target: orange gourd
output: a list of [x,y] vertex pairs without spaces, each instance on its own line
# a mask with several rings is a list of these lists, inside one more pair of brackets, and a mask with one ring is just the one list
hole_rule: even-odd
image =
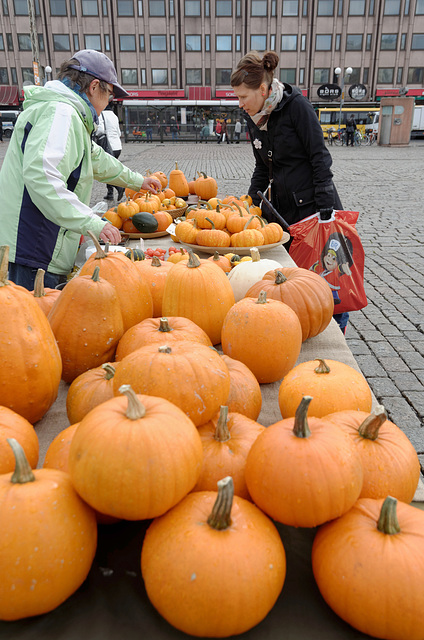
[[363,471],[360,455],[349,437],[335,425],[324,418],[307,417],[307,412],[311,397],[303,396],[295,416],[278,422],[266,428],[253,444],[248,455],[246,465],[246,482],[248,490],[255,504],[271,517],[281,523],[297,527],[314,527],[341,516],[350,509],[359,497],[363,481]]
[[105,363],[98,367],[95,367],[81,374],[73,381],[68,390],[66,401],[66,410],[69,421],[72,424],[79,422],[92,408],[113,397],[113,378],[115,370],[111,363]]
[[296,362],[300,352],[302,341],[302,333],[300,323],[296,315],[292,309],[283,303],[275,300],[267,300],[265,292],[261,292],[258,298],[243,298],[228,311],[223,324],[221,337],[222,349],[225,354],[242,362],[250,369],[260,383],[274,382],[284,377],[292,368]]
[[0,406],[0,475],[14,471],[15,465],[15,460],[12,449],[7,442],[7,438],[13,438],[17,440],[23,449],[26,457],[31,468],[36,468],[39,456],[39,443],[37,435],[33,426],[23,417],[5,406]]
[[170,270],[175,266],[171,263],[160,260],[156,255],[150,260],[136,261],[135,264],[144,281],[149,288],[152,297],[153,305],[153,317],[160,317],[162,314],[162,302],[165,283]]
[[153,216],[158,222],[158,226],[157,231],[160,232],[165,231],[173,221],[173,219],[171,215],[165,211],[159,211],[161,212],[154,213]]
[[160,346],[154,345],[142,347],[126,356],[116,364],[114,380],[114,394],[118,394],[121,384],[129,383],[135,392],[165,398],[181,409],[193,422],[196,426],[203,424],[212,418],[228,396],[230,387],[230,376],[226,365],[216,351],[202,344],[188,341],[179,341],[168,347],[164,344]]
[[47,450],[43,464],[43,468],[56,469],[68,473],[69,471],[69,450],[72,439],[79,425],[79,422],[77,422],[59,432],[55,438],[51,442]]
[[[113,360],[117,344],[124,333],[124,329],[120,305],[114,286],[106,280],[99,277],[99,266],[95,266],[93,276],[81,275],[70,280],[55,303],[50,312],[48,318],[62,356],[63,366],[62,379],[67,382],[71,382],[81,374],[88,370]],[[127,262],[131,264],[129,260],[124,257]]]
[[264,619],[275,603],[283,587],[286,571],[286,564],[284,548],[275,525],[258,509],[248,501],[233,495],[233,484],[230,476],[218,482],[218,491],[191,493],[175,507],[150,525],[144,539],[141,557],[141,570],[148,597],[159,613],[172,625],[186,634],[201,637],[226,637],[238,635],[250,629]]
[[164,513],[176,504],[194,487],[200,472],[203,453],[199,435],[193,423],[182,410],[163,398],[144,395],[136,395],[129,385],[123,385],[120,389],[121,396],[113,398],[94,408],[80,423],[72,439],[69,455],[69,471],[75,488],[87,503],[102,513],[127,520],[142,520],[156,517]]
[[9,257],[9,246],[2,246],[0,250],[0,307],[2,311],[2,325],[4,329],[0,337],[0,405],[8,407],[34,424],[43,417],[56,399],[61,378],[62,366],[60,353],[53,333],[47,318],[29,291],[7,280]]
[[261,410],[262,404],[262,396],[260,386],[256,378],[247,366],[241,362],[223,354],[222,358],[227,366],[230,376],[230,391],[227,399],[225,403],[227,405],[230,412],[236,412],[246,416],[253,420],[257,420]]
[[110,223],[118,229],[122,229],[123,220],[119,214],[117,212],[117,207],[113,207],[103,214],[103,217],[107,219]]
[[229,273],[231,270],[231,264],[227,257],[226,257],[222,255],[217,251],[215,251],[213,255],[207,259],[211,261],[222,269],[225,273]]
[[198,233],[196,237],[196,242],[199,246],[220,247],[226,247],[230,246],[230,237],[228,233],[222,230],[216,229],[212,220],[208,217],[205,219],[211,224],[211,228],[207,229],[201,229]]
[[198,172],[199,177],[195,180],[195,187],[194,185],[196,195],[202,200],[208,200],[211,198],[216,197],[218,192],[218,188],[216,180],[212,177],[208,176],[205,172]]
[[121,219],[123,221],[129,218],[134,214],[139,212],[139,207],[135,200],[131,200],[127,198],[126,201],[119,203],[116,208],[116,212]]
[[187,317],[196,323],[207,333],[213,344],[218,344],[221,340],[221,331],[225,316],[234,303],[234,295],[225,273],[218,267],[208,260],[201,261],[190,251],[189,261],[181,261],[169,272],[165,286],[162,304],[163,314],[169,316],[180,316]]
[[34,298],[42,311],[47,316],[55,301],[61,293],[61,290],[53,288],[44,288],[44,278],[45,270],[41,269],[38,269],[34,282],[34,287],[33,294]]
[[123,220],[122,229],[125,233],[131,233],[131,234],[135,233],[139,233],[139,230],[135,226],[132,221],[132,218],[129,218],[124,221]]
[[13,474],[0,475],[0,562],[2,577],[0,581],[0,619],[11,621],[43,614],[52,611],[70,597],[81,585],[87,577],[95,555],[97,543],[97,524],[93,510],[77,495],[68,474],[53,469],[39,469],[32,471],[19,444],[13,439],[8,439],[16,458],[16,466]]
[[163,171],[156,171],[151,174],[152,177],[157,177],[161,184],[162,190],[166,188],[168,184],[168,179],[166,175]]
[[204,453],[202,469],[198,480],[193,491],[213,491],[222,476],[231,475],[234,483],[234,494],[243,498],[250,499],[245,480],[245,470],[247,454],[256,439],[266,428],[253,420],[239,413],[229,413],[228,406],[222,405],[217,415],[205,424],[198,427],[199,434],[201,438]]
[[181,242],[189,244],[195,244],[197,236],[199,230],[195,219],[191,220],[187,220],[183,222],[179,222],[176,226],[174,232],[177,239]]
[[147,319],[130,328],[123,336],[118,344],[115,357],[116,361],[122,360],[125,356],[139,348],[155,344],[160,345],[166,344],[172,346],[174,343],[186,340],[196,342],[212,347],[212,343],[206,333],[197,325],[189,319],[181,317],[156,317]]
[[350,436],[360,454],[364,471],[364,480],[360,498],[384,498],[389,495],[408,504],[413,500],[420,477],[420,466],[418,456],[411,442],[402,430],[392,422],[388,420],[383,406],[379,405],[371,413],[360,411],[341,411],[325,416],[325,420],[331,421]]
[[153,199],[149,193],[147,193],[142,197],[138,198],[133,202],[137,203],[140,212],[152,213],[156,212],[160,209],[161,205],[160,201],[156,198]]
[[314,540],[312,550],[312,564],[315,580],[324,599],[334,612],[354,628],[369,636],[394,640],[421,640],[423,636],[422,613],[424,606],[424,591],[422,583],[424,560],[424,512],[389,496],[385,500],[361,499],[342,517],[321,527]]
[[189,188],[187,179],[183,172],[178,168],[178,164],[176,161],[175,165],[175,169],[170,172],[169,179],[169,187],[174,193],[177,197],[184,198],[189,195]]
[[260,233],[259,229],[255,229],[249,228],[249,226],[255,217],[251,216],[245,223],[242,231],[235,233],[231,236],[231,246],[238,247],[255,247],[263,245],[265,242],[263,234]]
[[294,416],[301,399],[306,392],[313,397],[309,411],[310,416],[322,417],[337,411],[350,410],[371,412],[372,398],[370,387],[362,374],[352,367],[344,363],[328,359],[324,360],[318,359],[301,363],[287,373],[279,388],[278,401],[282,417],[286,418]]

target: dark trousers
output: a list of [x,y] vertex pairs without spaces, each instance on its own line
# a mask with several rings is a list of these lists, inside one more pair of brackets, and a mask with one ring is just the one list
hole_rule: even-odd
[[[9,262],[9,279],[16,284],[25,288],[30,291],[34,291],[34,283],[37,272],[37,269],[15,263]],[[54,288],[61,283],[66,282],[67,276],[62,274],[56,274],[46,271],[44,275],[44,286],[47,288]]]
[[349,141],[351,142],[351,146],[354,146],[354,135],[355,131],[347,131],[346,144],[348,147],[349,145]]
[[[111,195],[113,198],[113,189],[115,188],[119,194],[121,188],[113,185],[107,184],[107,195]],[[113,154],[115,158],[119,158],[120,154],[121,154],[121,150],[115,150],[114,149]]]

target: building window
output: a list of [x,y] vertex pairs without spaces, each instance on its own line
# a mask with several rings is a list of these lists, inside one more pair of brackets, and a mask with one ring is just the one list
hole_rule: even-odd
[[374,0],[370,0],[369,7],[369,13],[368,11],[369,16],[373,16],[374,15],[375,7],[375,2]]
[[363,34],[348,34],[346,37],[346,50],[353,51],[362,51],[363,38]]
[[160,68],[162,69],[152,69],[151,74],[152,72],[152,84],[155,85],[167,85],[168,83],[168,70],[164,68]]
[[424,0],[416,0],[416,6],[415,15],[423,15],[424,13]]
[[210,34],[205,34],[205,51],[210,51]]
[[384,15],[400,15],[400,0],[385,0],[384,7]]
[[410,0],[405,0],[404,10],[404,14],[405,16],[409,15],[410,5]]
[[171,68],[171,84],[172,86],[176,86],[177,84],[177,75],[176,68]]
[[185,38],[185,50],[188,51],[201,51],[201,36],[199,35],[186,35]]
[[34,83],[34,77],[33,68],[31,67],[22,67],[21,69],[22,77],[22,81],[25,82],[29,82]]
[[232,51],[232,36],[230,35],[217,35],[216,38],[216,51]]
[[135,35],[133,34],[127,34],[123,35],[119,35],[119,47],[120,51],[136,51],[136,44]]
[[424,67],[409,67],[408,71],[408,75],[407,82],[410,83],[419,84],[423,84],[424,74]]
[[201,16],[201,4],[200,0],[185,0],[184,4],[185,10],[185,16],[194,16],[196,17]]
[[53,34],[53,45],[54,51],[70,51],[71,47],[70,46],[70,40],[69,35],[65,34]]
[[377,81],[378,83],[387,84],[391,84],[393,83],[394,75],[394,68],[387,68],[379,67],[378,70],[377,77]]
[[125,85],[137,85],[138,78],[137,77],[137,69],[131,68],[122,68],[121,71],[122,84]]
[[305,18],[308,14],[308,0],[303,0],[302,5],[302,14]]
[[219,85],[230,85],[230,81],[232,70],[233,69],[227,69],[217,68],[216,71],[216,84]]
[[13,44],[13,40],[11,32],[6,34],[7,50],[9,51],[13,51],[14,49]]
[[172,51],[176,51],[176,45],[175,34],[171,34],[170,37],[170,50]]
[[287,17],[294,16],[298,16],[299,12],[299,0],[283,0],[282,7],[282,16]]
[[383,50],[396,50],[397,46],[397,34],[382,34],[381,39],[381,45],[380,49]]
[[18,84],[17,73],[17,72],[15,67],[11,67],[11,70],[12,84],[16,85]]
[[284,83],[285,82],[291,84],[295,84],[296,82],[296,69],[294,68],[282,68],[284,69],[280,69],[280,81]]
[[67,16],[66,0],[50,0],[50,15],[53,16]]
[[186,84],[189,85],[201,85],[202,83],[202,70],[200,69],[186,69]]
[[44,43],[44,38],[43,34],[38,34],[38,43],[39,51],[43,51],[45,50]]
[[9,83],[8,76],[8,72],[6,67],[0,67],[0,84],[8,85]]
[[28,15],[28,7],[27,0],[13,0],[15,17],[16,16],[21,15]]
[[360,82],[360,74],[361,68],[359,67],[354,67],[352,68],[352,72],[350,75],[348,79],[348,84],[356,84]]
[[357,15],[361,16],[365,15],[365,0],[350,0],[349,5],[349,14],[350,16]]
[[405,50],[406,48],[406,43],[407,35],[408,34],[405,33],[401,34],[400,50]]
[[366,51],[370,51],[371,50],[372,42],[372,34],[367,34],[366,39]]
[[210,0],[205,0],[204,9],[204,13],[205,17],[210,17]]
[[369,67],[365,67],[363,70],[363,83],[366,84],[368,83],[369,75]]
[[143,68],[140,70],[141,74],[141,83],[142,85],[146,85],[147,83],[147,79],[146,70],[147,69]]
[[306,48],[307,38],[306,34],[302,34],[301,37],[301,45],[300,50],[302,51],[306,51]]
[[235,45],[235,49],[237,52],[241,51],[241,35],[239,34],[237,34],[236,37]]
[[205,68],[205,84],[206,86],[210,86],[211,84],[211,69],[209,68]]
[[109,52],[110,50],[110,38],[109,34],[104,34],[104,39],[105,51]]
[[267,48],[267,36],[265,35],[251,35],[250,42],[250,49],[252,50],[261,51],[265,51]]
[[174,12],[174,0],[169,0],[169,15],[170,17],[174,17],[175,13]]
[[163,0],[149,0],[149,16],[152,17],[158,17],[165,16],[165,1]]
[[3,51],[5,50],[4,41],[3,35],[1,33],[0,36],[0,50]]
[[328,35],[316,35],[316,40],[315,47],[316,51],[331,51],[332,45],[332,35],[330,34]]
[[9,14],[9,12],[7,0],[2,0],[3,14],[4,16],[8,16]]
[[276,0],[271,0],[271,16],[274,17],[276,16],[276,12],[277,8],[276,4]]
[[[70,10],[71,16],[75,17],[77,15],[76,10],[76,4],[75,0],[70,0]],[[103,15],[107,15],[107,13],[108,12],[104,13],[105,9],[105,5],[103,3]],[[107,5],[106,7],[106,12],[107,10]]]
[[140,52],[144,52],[145,50],[145,39],[144,34],[140,34],[139,37],[139,48]]
[[232,16],[232,0],[216,0],[216,16]]
[[252,0],[251,9],[251,15],[252,17],[267,16],[267,0]]
[[338,0],[338,6],[337,15],[339,16],[343,16],[343,0]]
[[305,69],[304,68],[300,68],[299,71],[299,84],[302,85],[304,84],[305,73]]
[[[276,36],[275,34],[271,34],[270,37],[270,50],[275,51],[276,49]],[[238,48],[237,50],[239,50]]]
[[97,16],[98,14],[98,7],[97,0],[82,0],[82,15],[85,16]]
[[84,36],[85,44],[85,48],[100,51],[102,50],[101,43],[101,37],[100,35],[90,34],[91,35],[86,35]]
[[150,50],[153,51],[167,51],[167,46],[166,35],[151,35],[150,38]]
[[334,14],[334,0],[318,0],[318,4],[317,15],[320,16],[333,16]]
[[397,72],[397,81],[396,79],[397,84],[401,84],[402,82],[403,71],[403,67],[398,67]]
[[411,50],[423,50],[424,48],[424,34],[412,34]]
[[18,49],[21,51],[31,51],[31,39],[29,35],[27,34],[17,34],[18,44]]
[[297,51],[297,35],[282,35],[281,38],[281,51]]
[[316,84],[320,84],[327,83],[329,80],[330,71],[329,68],[314,68],[313,79],[313,83]]
[[118,17],[133,16],[134,16],[134,7],[133,0],[117,0],[117,13]]
[[80,47],[79,46],[79,38],[78,34],[73,34],[73,45],[74,51],[79,51]]
[[137,6],[138,16],[141,17],[143,16],[143,1],[141,0],[137,0]]
[[340,51],[341,43],[341,34],[336,34],[335,45],[335,51]]

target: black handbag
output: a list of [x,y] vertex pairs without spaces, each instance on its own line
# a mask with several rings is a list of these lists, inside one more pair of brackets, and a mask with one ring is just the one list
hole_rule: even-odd
[[93,138],[96,143],[97,144],[105,150],[108,154],[113,155],[114,155],[113,151],[108,139],[106,131],[107,131],[106,127],[106,123],[103,114],[101,114],[102,116],[104,129],[104,133],[94,134]]

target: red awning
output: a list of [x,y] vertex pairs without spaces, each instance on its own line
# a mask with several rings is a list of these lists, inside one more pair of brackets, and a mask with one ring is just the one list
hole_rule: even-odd
[[0,85],[0,106],[19,106],[18,87],[16,86]]

